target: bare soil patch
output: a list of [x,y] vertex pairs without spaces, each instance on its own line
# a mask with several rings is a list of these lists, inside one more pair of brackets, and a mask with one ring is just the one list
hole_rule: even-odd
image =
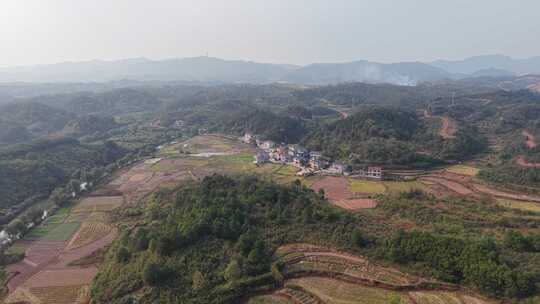
[[442,116],[441,119],[442,125],[441,129],[439,133],[444,139],[450,139],[455,138],[455,134],[457,131],[457,127],[455,121],[446,116]]
[[474,189],[480,192],[498,197],[504,198],[515,199],[513,200],[523,201],[540,202],[540,197],[538,197],[530,195],[514,193],[497,190],[496,190],[485,185],[474,183],[471,185],[475,188]]
[[365,199],[348,199],[335,202],[334,205],[338,206],[344,209],[351,211],[357,211],[365,209],[375,208],[378,204],[376,200],[367,198],[363,198]]
[[57,270],[46,270],[42,271],[31,277],[28,281],[23,284],[23,286],[28,288],[39,287],[64,286],[77,285],[82,285],[91,283],[94,277],[97,275],[98,269],[94,267],[90,267],[82,269],[78,268]]
[[111,211],[121,206],[124,202],[123,196],[95,196],[93,197],[88,197],[83,199],[73,208],[72,213],[93,212],[106,212]]
[[335,203],[349,198],[353,196],[353,194],[350,189],[349,181],[345,178],[328,176],[314,183],[311,188],[315,191],[319,191],[320,189],[324,190],[326,195],[330,202]]
[[8,272],[16,274],[9,280],[7,286],[10,291],[14,290],[35,274],[49,265],[55,262],[57,257],[65,246],[67,242],[59,241],[30,241],[32,242],[25,241],[29,243],[26,252],[26,256],[24,260],[14,264],[8,265],[6,268]]
[[460,195],[468,195],[473,193],[474,192],[462,184],[455,181],[437,177],[429,176],[421,178],[421,180],[433,183],[439,184],[443,186]]

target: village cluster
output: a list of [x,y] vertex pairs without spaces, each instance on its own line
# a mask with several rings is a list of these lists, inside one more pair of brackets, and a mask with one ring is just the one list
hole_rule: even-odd
[[244,143],[256,145],[260,149],[254,157],[254,163],[259,164],[269,163],[267,162],[293,165],[301,170],[296,175],[303,176],[316,174],[339,175],[344,175],[379,180],[383,179],[383,168],[376,166],[371,166],[353,171],[350,167],[338,161],[333,161],[318,151],[311,151],[299,145],[295,145],[277,144],[270,140],[260,140],[257,136],[247,132],[242,139]]

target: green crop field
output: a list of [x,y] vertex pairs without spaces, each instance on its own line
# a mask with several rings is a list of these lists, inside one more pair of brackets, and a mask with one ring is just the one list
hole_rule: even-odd
[[497,199],[497,204],[504,207],[526,211],[539,212],[540,214],[540,203],[521,201],[506,199]]
[[463,165],[453,165],[455,166],[448,167],[446,170],[449,172],[457,174],[471,176],[475,176],[479,173],[479,169],[471,166]]
[[424,189],[425,187],[422,183],[415,181],[399,182],[398,180],[397,182],[393,181],[385,181],[383,183],[386,188],[388,192],[395,193],[406,192],[415,189]]
[[29,239],[40,239],[50,241],[65,241],[69,239],[76,231],[79,227],[81,223],[75,222],[69,223],[64,223],[56,225],[55,224],[47,225],[41,225],[31,230],[29,234],[24,238]]
[[386,190],[385,186],[380,182],[362,180],[350,179],[351,189],[351,191],[356,193],[377,194],[381,194],[385,192]]

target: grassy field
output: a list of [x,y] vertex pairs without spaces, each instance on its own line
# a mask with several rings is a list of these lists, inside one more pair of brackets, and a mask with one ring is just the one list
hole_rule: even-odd
[[356,193],[377,194],[381,194],[385,192],[386,190],[385,186],[380,182],[362,180],[350,179],[351,189],[352,192]]
[[45,225],[41,225],[31,230],[25,238],[28,239],[38,239],[50,241],[65,241],[71,238],[71,237],[76,231],[79,227],[81,223],[75,222],[69,222],[71,223],[53,224]]
[[303,288],[310,293],[318,297],[326,303],[339,303],[362,304],[387,304],[396,299],[400,299],[402,303],[409,303],[404,295],[399,293],[382,289],[372,288],[349,283],[342,282],[334,279],[313,277],[305,277],[307,278],[294,279],[287,282],[286,285],[295,285]]
[[471,166],[463,165],[455,165],[447,168],[446,171],[457,174],[469,176],[475,176],[479,173],[479,169]]
[[16,242],[7,249],[6,252],[8,254],[22,254],[26,252],[27,246]]
[[506,199],[497,199],[497,204],[504,207],[526,211],[539,212],[540,214],[540,203],[521,201],[512,200]]
[[387,192],[395,193],[406,192],[415,189],[424,189],[425,187],[422,183],[415,181],[405,182],[385,181],[383,183],[386,188]]

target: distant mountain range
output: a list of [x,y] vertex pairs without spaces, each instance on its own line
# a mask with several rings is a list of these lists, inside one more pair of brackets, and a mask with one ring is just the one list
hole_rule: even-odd
[[460,61],[440,60],[428,63],[416,62],[404,62],[387,64],[365,61],[338,63],[311,64],[306,66],[299,66],[283,64],[272,64],[204,57],[162,60],[157,61],[141,58],[112,61],[99,61],[73,62],[35,66],[0,68],[0,83],[23,82],[56,83],[127,81],[166,81],[190,83],[256,83],[285,82],[301,84],[333,84],[343,82],[389,83],[403,85],[413,85],[420,82],[448,79],[460,79],[470,77],[500,77],[525,74],[540,74],[540,57],[525,59],[515,59],[500,55],[470,57]]

